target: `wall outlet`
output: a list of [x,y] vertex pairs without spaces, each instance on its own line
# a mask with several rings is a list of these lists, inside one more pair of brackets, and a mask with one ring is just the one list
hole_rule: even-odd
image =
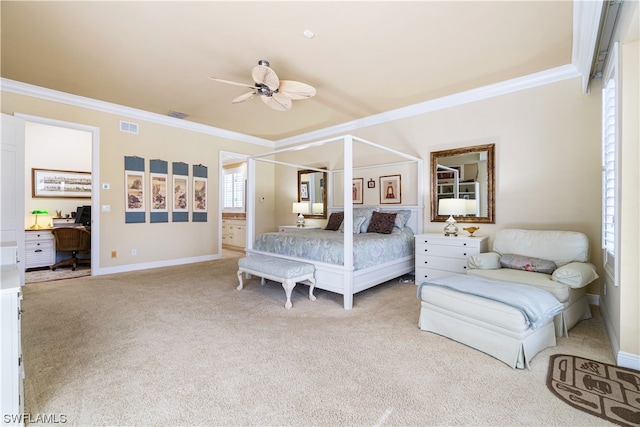
[[137,249],[132,249],[131,251],[131,255],[134,256],[138,255],[137,254]]
[[117,256],[117,251],[111,251],[111,258],[116,258]]

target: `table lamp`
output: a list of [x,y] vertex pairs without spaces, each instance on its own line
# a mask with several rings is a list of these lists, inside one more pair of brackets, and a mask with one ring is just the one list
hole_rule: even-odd
[[446,220],[447,224],[444,228],[444,232],[445,236],[457,236],[458,230],[456,225],[456,221],[453,216],[456,215],[458,216],[467,214],[467,204],[465,199],[447,198],[449,199],[440,199],[438,202],[438,215],[449,215],[449,218]]
[[35,215],[35,223],[29,228],[34,229],[40,229],[43,227],[42,226],[38,224],[38,215],[48,215],[48,211],[44,210],[34,210],[30,213],[34,215]]
[[292,213],[297,213],[298,215],[297,223],[297,227],[304,227],[305,225],[305,221],[303,213],[304,214],[308,214],[309,212],[309,203],[299,202],[295,202],[297,203],[293,203]]

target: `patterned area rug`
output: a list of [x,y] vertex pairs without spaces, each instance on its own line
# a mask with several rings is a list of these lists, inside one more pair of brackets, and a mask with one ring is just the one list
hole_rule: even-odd
[[91,268],[88,266],[78,266],[75,272],[70,269],[72,268],[59,268],[54,271],[47,269],[27,271],[25,273],[25,284],[40,282],[60,280],[87,276],[91,274]]
[[553,393],[571,406],[623,426],[640,426],[640,371],[620,367],[582,358],[577,356],[560,354],[551,356],[547,380],[547,386]]

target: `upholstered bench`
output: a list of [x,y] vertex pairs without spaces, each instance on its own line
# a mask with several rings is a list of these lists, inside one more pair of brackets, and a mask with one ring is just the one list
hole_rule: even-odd
[[[464,275],[451,275],[421,284],[418,290],[418,298],[422,300],[418,328],[444,336],[490,355],[514,368],[530,368],[529,361],[539,352],[547,347],[556,345],[556,336],[552,317],[562,309],[562,305],[549,293],[530,286],[493,282]],[[532,303],[534,309],[532,314],[527,300],[518,301],[518,296],[527,291],[533,291],[525,294]],[[516,295],[516,301],[507,303],[509,299],[502,296],[506,294]],[[496,285],[496,290],[490,289],[484,297],[483,291]]]
[[311,264],[275,257],[260,255],[253,255],[241,258],[238,262],[239,269],[237,273],[239,284],[237,290],[243,289],[242,273],[252,274],[261,277],[261,284],[264,285],[266,279],[276,281],[281,283],[285,291],[287,300],[284,306],[288,309],[292,308],[291,295],[293,289],[298,282],[308,281],[310,285],[309,292],[309,300],[315,300],[316,298],[313,294],[315,283],[314,273],[316,268]]

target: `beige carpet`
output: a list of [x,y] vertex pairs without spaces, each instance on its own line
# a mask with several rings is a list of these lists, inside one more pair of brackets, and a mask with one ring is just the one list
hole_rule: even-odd
[[609,363],[615,362],[596,307],[593,319],[579,323],[568,338],[559,339],[558,346],[541,352],[532,361],[532,370],[514,370],[503,363],[473,349],[417,328],[419,308],[415,285],[395,281],[355,295],[353,311],[344,311],[341,296],[316,289],[317,301],[309,301],[305,285],[294,288],[291,311],[284,308],[284,290],[274,281],[262,287],[257,277],[245,282],[245,290],[236,291],[237,258],[226,258],[218,261],[128,273],[26,285],[24,298],[23,335],[26,410],[34,418],[36,414],[64,414],[68,425],[313,425],[325,426],[359,425],[529,425],[588,426],[607,425],[606,421],[578,410],[557,399],[546,387],[547,366],[552,353],[574,354]]

